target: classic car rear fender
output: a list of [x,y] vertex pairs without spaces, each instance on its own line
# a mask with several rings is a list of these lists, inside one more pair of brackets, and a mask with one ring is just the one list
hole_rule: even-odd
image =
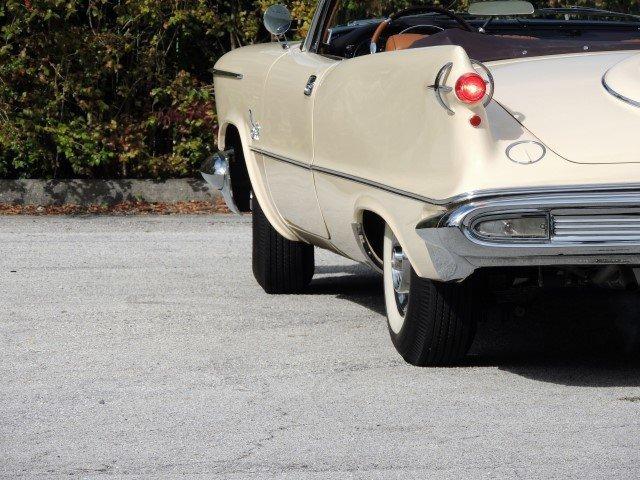
[[439,71],[449,63],[453,65],[442,82],[451,87],[460,75],[475,71],[464,49],[456,46],[439,46],[427,48],[381,53],[344,61],[328,72],[317,89],[314,112],[314,156],[313,167],[318,198],[332,242],[349,257],[360,260],[366,255],[354,227],[362,224],[363,211],[372,211],[388,224],[402,245],[416,272],[423,277],[437,279],[438,275],[424,241],[416,233],[415,226],[420,222],[443,211],[439,206],[424,200],[455,189],[471,164],[490,157],[492,140],[489,130],[473,128],[469,123],[470,116],[479,115],[487,125],[487,112],[482,104],[469,106],[457,100],[451,91],[443,93],[443,99],[453,111],[453,115],[440,104],[432,86]]
[[[363,191],[360,195],[356,195],[354,199],[354,224],[362,225],[365,212],[371,212],[378,216],[383,222],[389,226],[406,253],[414,269],[419,276],[426,278],[439,279],[439,273],[434,266],[428,249],[424,241],[415,230],[415,225],[427,219],[442,216],[443,209],[437,206],[429,205],[410,199],[394,199],[381,197],[378,193],[367,192]],[[371,258],[371,255],[364,251],[357,245],[361,252]],[[375,243],[374,239],[367,238],[370,243]],[[371,232],[363,230],[363,234],[367,235]],[[377,230],[370,233],[378,234]]]
[[[320,172],[315,172],[319,196],[333,197],[337,200],[323,205],[327,226],[331,233],[331,241],[342,254],[358,261],[367,263],[375,267],[376,260],[365,241],[364,235],[378,234],[377,229],[365,230],[363,219],[365,212],[371,212],[388,224],[402,245],[417,274],[423,277],[437,279],[439,274],[433,265],[430,254],[424,241],[416,232],[415,226],[426,219],[440,217],[445,208],[376,189],[363,184],[355,183]],[[367,238],[369,244],[376,244],[376,238]]]
[[[447,63],[452,66],[440,83],[450,90],[461,75],[475,71],[464,49],[457,46],[438,46],[380,53],[344,61],[328,72],[317,89],[314,112],[314,167],[361,179],[423,197],[438,198],[450,196],[475,166],[490,160],[495,156],[493,138],[488,125],[487,110],[481,103],[469,105],[458,100],[452,91],[440,91],[440,97],[453,113],[442,106],[433,88],[437,75]],[[480,128],[471,127],[468,119],[477,114],[483,122]]]

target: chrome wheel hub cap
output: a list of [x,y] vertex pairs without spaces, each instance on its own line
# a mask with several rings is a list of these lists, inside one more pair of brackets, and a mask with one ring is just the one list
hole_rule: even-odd
[[396,303],[399,313],[404,316],[408,302],[411,276],[410,273],[411,266],[409,261],[403,251],[401,246],[395,242],[392,248],[391,269],[392,282],[394,290]]

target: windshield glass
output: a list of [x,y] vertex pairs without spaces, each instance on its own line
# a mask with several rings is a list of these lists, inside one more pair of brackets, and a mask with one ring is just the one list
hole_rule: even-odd
[[[640,2],[635,0],[610,0],[563,2],[552,0],[536,0],[529,2],[535,7],[535,13],[528,18],[540,18],[568,20],[596,20],[621,21],[640,20]],[[425,5],[436,5],[463,14],[467,14],[470,4],[475,3],[467,0],[448,1],[391,0],[385,1],[368,0],[364,1],[345,1],[339,12],[343,18],[335,18],[343,25],[347,25],[352,22],[377,18],[384,18],[393,13],[411,7]]]
[[431,1],[401,0],[375,1],[338,0],[334,2],[322,34],[319,49],[320,53],[333,57],[348,58],[386,51],[442,45],[460,45],[477,59],[491,60],[568,53],[640,49],[640,1],[614,1],[582,2],[572,5],[563,5],[553,0],[471,3],[466,0],[453,1],[436,7]]

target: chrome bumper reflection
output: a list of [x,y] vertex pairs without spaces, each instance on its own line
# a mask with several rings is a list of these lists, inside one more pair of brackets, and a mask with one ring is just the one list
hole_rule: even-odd
[[228,151],[218,152],[204,162],[200,169],[202,177],[214,188],[220,191],[228,208],[234,213],[241,215],[241,213],[234,202],[231,182],[230,169],[230,164],[233,154],[233,149]]
[[[424,221],[416,227],[417,232],[426,243],[435,268],[443,281],[464,279],[477,269],[483,267],[565,265],[595,265],[618,264],[640,265],[640,192],[613,192],[506,196],[461,204],[452,207],[442,216]],[[483,217],[509,214],[533,214],[550,215],[550,236],[546,239],[502,239],[488,240],[479,238],[470,227]]]

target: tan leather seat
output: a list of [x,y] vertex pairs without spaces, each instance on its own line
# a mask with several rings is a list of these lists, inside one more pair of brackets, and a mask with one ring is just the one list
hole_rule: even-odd
[[403,50],[409,48],[413,43],[426,37],[428,35],[413,33],[405,33],[403,34],[398,34],[389,36],[386,43],[385,51]]

